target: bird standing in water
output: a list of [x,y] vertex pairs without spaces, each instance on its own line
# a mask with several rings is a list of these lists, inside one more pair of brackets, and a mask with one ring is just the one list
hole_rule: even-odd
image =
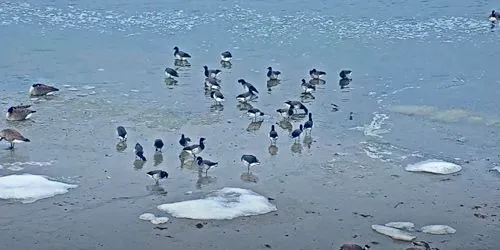
[[275,126],[273,125],[272,124],[271,129],[269,133],[269,137],[271,142],[271,144],[276,144],[278,138],[278,134],[276,130],[275,131]]
[[140,143],[136,143],[134,151],[135,151],[135,154],[137,158],[143,161],[146,161],[146,157],[145,159],[143,148],[141,144]]
[[163,141],[160,139],[156,139],[154,142],[155,151],[158,152],[162,152],[162,149],[164,145]]

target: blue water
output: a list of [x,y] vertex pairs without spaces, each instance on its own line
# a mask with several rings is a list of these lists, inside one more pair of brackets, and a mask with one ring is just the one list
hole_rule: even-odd
[[[420,202],[411,209],[397,215],[408,220],[418,217],[419,222],[452,224],[460,232],[439,247],[447,250],[466,245],[472,249],[482,249],[498,241],[491,237],[482,238],[484,245],[467,231],[469,224],[484,235],[493,236],[499,220],[493,220],[485,226],[465,210],[447,215],[443,221],[436,221],[453,206],[464,203],[469,207],[481,202],[493,202],[492,207],[498,205],[498,175],[487,170],[500,162],[498,151],[500,72],[498,68],[500,30],[486,21],[491,9],[498,8],[493,1],[240,1],[46,1],[0,2],[0,101],[4,110],[8,105],[33,102],[37,110],[33,123],[0,123],[1,126],[14,126],[33,138],[31,144],[21,146],[20,153],[2,156],[4,161],[59,161],[46,171],[54,176],[79,176],[80,188],[68,193],[93,205],[72,216],[78,221],[89,218],[91,226],[68,229],[72,222],[50,223],[74,234],[84,232],[89,239],[98,238],[108,250],[113,240],[104,238],[89,229],[100,224],[101,217],[117,208],[105,208],[115,196],[143,195],[145,182],[129,165],[133,155],[131,151],[136,140],[146,145],[147,153],[155,137],[163,137],[167,143],[166,162],[172,176],[169,201],[185,199],[183,193],[193,187],[197,177],[176,168],[178,135],[181,131],[193,137],[208,136],[207,158],[221,162],[222,167],[216,170],[218,182],[207,189],[232,185],[244,185],[282,199],[279,211],[287,210],[287,222],[277,220],[261,221],[248,230],[250,235],[259,235],[259,223],[265,224],[268,236],[298,226],[302,227],[295,241],[278,242],[273,248],[283,249],[338,246],[360,232],[367,243],[377,237],[385,249],[402,248],[370,231],[369,225],[398,219],[391,212],[397,198]],[[307,104],[315,118],[314,142],[311,149],[304,148],[301,154],[290,153],[291,141],[281,129],[279,156],[270,156],[267,151],[269,125],[277,119],[275,111],[287,99],[299,99],[300,79],[309,77],[307,71],[313,67],[326,71],[326,85],[319,87],[315,100]],[[219,67],[219,53],[226,50],[233,52],[233,66],[221,74],[226,101],[223,112],[210,112],[212,103],[202,92],[202,66]],[[437,158],[469,164],[455,182],[440,182],[437,178],[403,173],[401,166],[428,158]],[[256,106],[271,115],[258,132],[250,133],[245,130],[249,122],[236,107],[235,96],[244,90],[235,82],[241,77],[255,85],[261,93]],[[260,185],[241,184],[238,156],[252,151],[265,163],[260,172]],[[192,54],[191,68],[179,68],[179,86],[164,86],[164,67],[172,67],[174,45]],[[147,198],[130,204],[120,212],[120,222],[112,222],[103,230],[111,232],[147,209],[156,207],[159,201]],[[28,87],[37,81],[57,85],[61,91],[54,100],[30,100],[27,96]],[[294,224],[299,212],[289,207],[307,208],[314,201],[322,209],[323,219]],[[115,153],[113,131],[118,124],[129,128],[131,140],[125,153]],[[266,92],[265,72],[269,65],[283,73],[282,84]],[[211,247],[218,244],[235,249],[260,237],[237,243],[218,235],[215,229],[207,234],[214,236]],[[368,206],[365,211],[376,215],[372,221],[344,218],[357,210],[347,202]],[[353,80],[348,91],[339,91],[338,72],[345,67],[353,70]],[[149,227],[139,226],[122,233],[150,238]],[[59,230],[54,244],[64,248],[72,244]],[[360,196],[374,191],[376,199],[351,201],[350,192]],[[172,222],[177,233],[194,230],[179,222]],[[103,169],[114,175],[111,183],[101,179]],[[5,226],[5,230],[25,226],[26,220]],[[343,212],[341,224],[338,215],[329,215],[338,205]],[[345,152],[345,158],[332,163],[335,152]],[[29,246],[30,242],[11,241],[11,247]],[[405,177],[396,183],[389,177],[393,172]],[[174,243],[184,247],[191,239],[187,237]],[[19,207],[8,205],[0,209],[10,213]],[[339,104],[340,112],[331,112],[330,103]],[[20,215],[31,214],[32,208],[23,207]],[[76,244],[89,249],[88,243],[82,238]],[[195,241],[190,248],[205,246],[202,241]],[[50,200],[36,203],[51,209]],[[150,247],[159,248],[163,245],[157,239]],[[43,226],[45,222],[35,217],[28,217]],[[418,191],[436,195],[427,199]],[[382,196],[393,191],[390,202]],[[346,119],[351,111],[355,113],[353,121]],[[351,179],[366,174],[368,179]],[[330,242],[332,229],[337,236]],[[142,247],[143,239],[133,243]],[[320,224],[327,221],[340,226]],[[35,241],[49,237],[42,234]],[[358,164],[367,168],[357,169]]]

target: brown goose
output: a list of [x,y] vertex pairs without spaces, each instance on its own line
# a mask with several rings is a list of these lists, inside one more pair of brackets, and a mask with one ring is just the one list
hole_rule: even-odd
[[31,96],[41,96],[53,94],[53,92],[59,91],[59,89],[52,86],[47,85],[39,83],[38,84],[34,84],[30,87],[29,92]]
[[6,116],[7,120],[12,121],[19,121],[23,120],[28,119],[32,116],[32,114],[36,112],[35,110],[28,109],[32,106],[30,105],[20,105],[16,106],[11,106],[8,110]]
[[7,128],[0,131],[0,141],[3,140],[9,141],[11,145],[10,145],[9,149],[14,149],[14,143],[29,142],[30,142],[30,140],[24,137],[21,133],[16,130]]

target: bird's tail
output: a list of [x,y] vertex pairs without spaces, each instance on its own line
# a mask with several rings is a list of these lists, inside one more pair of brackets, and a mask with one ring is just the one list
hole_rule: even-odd
[[30,142],[30,140],[26,138],[24,138],[23,141],[26,142]]

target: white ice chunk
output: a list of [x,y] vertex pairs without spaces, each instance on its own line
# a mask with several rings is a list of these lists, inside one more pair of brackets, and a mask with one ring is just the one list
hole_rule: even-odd
[[210,219],[216,220],[231,219],[238,217],[245,216],[259,215],[268,213],[277,210],[276,206],[270,203],[266,197],[247,189],[227,187],[212,193],[206,198],[159,205],[158,209],[165,211],[173,216],[178,218],[201,219],[209,220]]
[[399,240],[406,241],[410,241],[415,240],[416,236],[398,229],[381,225],[371,225],[372,229],[377,232],[388,236],[394,239]]
[[43,176],[27,174],[21,175],[11,175],[0,177],[0,199],[18,199],[25,203],[31,203],[41,199],[52,197],[59,194],[63,194],[68,192],[68,189],[77,187],[77,185],[68,184],[49,180]]
[[409,231],[415,231],[415,227],[414,223],[410,222],[388,222],[390,223],[386,223],[385,226],[394,228]]
[[143,220],[150,221],[156,218],[156,216],[154,214],[150,213],[143,213],[145,214],[141,214],[139,217],[139,219]]
[[409,164],[405,169],[406,171],[415,172],[427,172],[437,174],[450,174],[458,172],[462,170],[462,167],[456,164],[439,160],[432,160],[432,159],[413,164]]
[[447,234],[452,234],[456,233],[456,230],[453,228],[449,226],[445,225],[428,225],[421,228],[421,231],[425,233],[442,235]]
[[163,224],[169,221],[169,218],[167,217],[155,217],[154,219],[150,220],[151,223],[156,225],[161,224]]

